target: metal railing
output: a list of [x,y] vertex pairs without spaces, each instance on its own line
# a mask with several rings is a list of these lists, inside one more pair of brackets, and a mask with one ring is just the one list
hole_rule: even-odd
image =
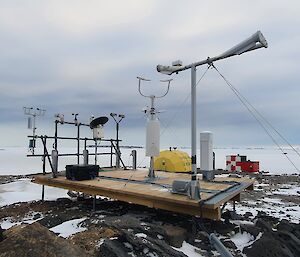
[[[80,137],[80,129],[82,126],[86,127],[90,127],[90,125],[78,122],[68,122],[64,121],[63,123],[55,119],[55,131],[54,136],[40,135],[33,135],[27,137],[30,138],[34,141],[33,148],[35,148],[37,139],[41,140],[43,148],[43,154],[38,154],[32,150],[32,154],[28,154],[27,157],[42,157],[43,167],[43,174],[46,174],[46,160],[48,160],[50,167],[54,177],[56,177],[58,172],[57,167],[58,158],[61,157],[73,156],[77,156],[77,164],[80,164],[80,156],[83,156],[83,150],[87,150],[88,146],[88,142],[95,142],[95,153],[89,153],[88,151],[87,158],[90,156],[95,156],[95,162],[98,155],[110,155],[110,168],[117,167],[113,165],[113,156],[116,155],[116,161],[119,159],[124,169],[127,169],[121,157],[120,149],[118,149],[119,142],[123,140],[115,139],[102,139],[101,138],[101,142],[107,142],[111,143],[107,146],[110,148],[110,152],[98,152],[97,150],[98,146],[97,141],[100,141],[100,140],[92,138],[84,137]],[[77,153],[58,153],[58,141],[77,141]],[[58,136],[58,124],[62,124],[75,125],[77,128],[77,136],[75,137]],[[51,139],[51,153],[48,149],[48,144]],[[81,142],[84,142],[84,146],[81,152],[80,148]],[[55,151],[56,159],[57,157],[56,163],[53,157],[53,151]]]

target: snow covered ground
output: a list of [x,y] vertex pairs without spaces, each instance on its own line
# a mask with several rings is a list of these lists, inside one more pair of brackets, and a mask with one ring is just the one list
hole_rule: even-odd
[[[286,219],[294,223],[300,223],[300,207],[297,200],[300,196],[300,186],[288,184],[289,185],[281,184],[278,189],[266,191],[261,197],[254,200],[243,199],[240,203],[236,203],[236,210],[238,214],[244,214],[247,212],[251,212],[255,217],[259,211],[262,211],[273,217],[281,219]],[[263,182],[262,184],[256,184],[254,188],[255,191],[260,191],[260,188],[266,188],[266,186]],[[289,200],[284,197],[289,195]]]
[[[9,183],[0,185],[0,207],[3,206],[8,205],[19,202],[25,202],[37,200],[41,200],[42,186],[33,183],[28,179],[21,179],[14,182]],[[62,189],[53,187],[49,187],[45,186],[45,200],[54,200],[60,197],[67,197],[67,190]]]
[[[213,150],[216,154],[216,168],[220,168],[225,169],[225,165],[226,155],[238,154],[243,155],[247,155],[248,159],[255,161],[260,161],[260,170],[268,171],[274,174],[285,174],[297,173],[294,167],[288,162],[286,157],[280,151],[273,148],[257,148],[254,147],[250,148],[219,148]],[[22,147],[7,147],[1,148],[0,146],[0,175],[23,175],[42,172],[42,161],[40,157],[26,157],[27,154],[30,154],[26,148]],[[137,166],[149,166],[149,157],[146,158],[144,149],[138,149],[137,158],[138,156]],[[64,157],[59,159],[59,169],[63,170],[67,164],[72,164],[77,163],[76,157]],[[132,164],[132,157],[130,156],[132,149],[122,149],[122,158],[125,164],[129,166]],[[300,168],[300,157],[290,150],[286,150],[290,159],[292,159],[296,166]],[[110,161],[110,156],[100,156],[98,158],[100,165],[105,166],[109,165]],[[59,153],[76,153],[76,148],[61,148]],[[102,148],[98,151],[109,151],[109,148]],[[94,163],[94,158],[90,157],[90,163]],[[183,149],[183,151],[190,153],[190,149]],[[36,152],[41,154],[41,149],[37,149]],[[50,170],[49,165],[47,161],[47,170]],[[92,148],[88,151],[93,152]],[[198,157],[200,154],[198,150]]]
[[175,250],[180,251],[186,255],[190,257],[200,257],[204,256],[198,253],[201,251],[201,250],[194,246],[184,241],[183,242],[182,246],[181,248],[177,248],[173,247]]
[[[289,196],[300,197],[300,186],[295,184],[282,184],[274,190],[268,191],[270,185],[267,183],[255,184],[254,191],[266,191],[263,197],[253,200],[246,200],[236,204],[237,213],[242,214],[250,211],[255,217],[259,211],[263,211],[271,216],[283,219],[283,218],[295,223],[299,223],[300,217],[300,206],[294,203],[285,200],[283,196]],[[238,154],[247,155],[250,160],[259,160],[261,165],[261,170],[269,171],[274,174],[297,173],[294,169],[279,151],[272,149],[264,149],[251,148],[247,149],[215,149],[216,155],[216,168],[225,168],[225,155]],[[42,163],[40,158],[26,158],[27,148],[6,148],[0,151],[0,175],[20,175],[41,172]],[[33,183],[28,179],[21,179],[10,183],[0,185],[0,207],[19,202],[25,202],[39,200],[41,199],[41,186]],[[66,238],[76,233],[87,230],[80,225],[86,218],[70,220],[50,229],[52,231]],[[35,215],[39,213],[31,212],[21,221],[13,221],[8,217],[0,221],[1,228],[8,229],[15,225],[23,223],[31,223],[43,218],[43,215]],[[254,239],[250,234],[240,232],[231,237],[232,242],[242,251],[244,247],[248,246],[254,243],[258,238]],[[45,187],[45,200],[54,200],[61,197],[67,197],[67,190],[49,187]],[[188,256],[199,257],[201,256],[197,248],[183,241],[182,247],[176,250],[183,252]],[[138,166],[148,166],[148,158],[145,158],[144,149],[138,149]],[[66,164],[76,163],[76,158],[62,158],[59,162],[59,168],[63,170]],[[126,165],[130,165],[132,156],[130,158],[131,149],[123,149],[123,159]],[[99,158],[102,165],[109,165],[109,156]],[[300,167],[299,162],[293,153],[289,152],[290,157],[293,156],[296,165]],[[65,148],[62,152],[75,152],[74,149]],[[139,237],[145,237],[142,233],[135,235]]]
[[51,228],[50,231],[51,231],[57,234],[62,237],[66,238],[77,233],[87,230],[87,228],[81,226],[81,222],[82,222],[87,219],[85,218],[78,218],[80,219],[75,219],[64,222],[63,223]]
[[[272,216],[275,217],[287,219],[295,223],[299,223],[300,217],[300,208],[296,203],[285,201],[280,197],[292,196],[296,199],[300,194],[300,187],[296,183],[288,184],[282,184],[274,189],[270,189],[270,185],[265,181],[255,185],[254,191],[260,192],[263,194],[260,198],[253,200],[246,200],[236,204],[237,213],[243,214],[246,212],[250,212],[256,215],[258,211],[263,211]],[[29,179],[21,179],[14,182],[0,185],[0,206],[20,202],[32,201],[41,199],[41,186],[31,183]],[[86,220],[86,216],[78,219],[71,219],[49,229],[62,237],[66,238],[79,232],[87,230],[87,228],[81,224]],[[31,211],[21,220],[14,220],[10,217],[3,218],[0,222],[1,227],[4,229],[9,229],[10,227],[24,223],[30,224],[44,217],[42,213]],[[261,238],[262,234],[260,234],[255,238],[250,234],[246,232],[239,232],[232,235],[230,239],[241,252],[246,247],[252,245],[253,243]],[[195,257],[201,257],[201,251],[202,250],[184,241],[181,248],[173,248],[184,253],[188,256]],[[45,199],[53,200],[59,197],[66,197],[66,190],[46,187]],[[243,224],[250,225],[255,224],[255,220],[251,221],[243,220],[233,220],[232,223],[239,225]],[[134,236],[141,238],[145,238],[148,236],[144,233],[138,233]],[[103,239],[99,241],[99,246],[103,243]]]
[[[42,213],[36,212],[30,212],[26,214],[26,216],[21,220],[23,221],[12,221],[11,217],[8,217],[0,221],[0,225],[2,228],[3,229],[8,229],[16,225],[19,225],[23,223],[30,224],[35,222],[43,218],[43,217]],[[38,217],[38,218],[35,217],[39,216]]]

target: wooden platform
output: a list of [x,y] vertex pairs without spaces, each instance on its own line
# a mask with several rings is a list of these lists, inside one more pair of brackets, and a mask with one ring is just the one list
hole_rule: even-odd
[[105,196],[114,199],[160,209],[181,213],[193,215],[198,215],[206,218],[218,220],[221,218],[221,214],[220,207],[226,202],[230,200],[235,200],[239,201],[241,192],[246,189],[253,189],[254,180],[245,177],[239,178],[222,177],[217,178],[212,182],[207,182],[200,179],[201,197],[200,201],[189,199],[187,196],[170,193],[173,180],[190,180],[190,175],[186,174],[163,172],[156,172],[158,178],[150,185],[147,175],[148,171],[144,170],[115,170],[111,171],[104,171],[99,173],[99,178],[93,180],[77,181],[67,180],[63,175],[53,179],[50,174],[46,175],[39,175],[34,177],[33,182],[44,185],[62,188],[74,191],[81,192],[88,194]]

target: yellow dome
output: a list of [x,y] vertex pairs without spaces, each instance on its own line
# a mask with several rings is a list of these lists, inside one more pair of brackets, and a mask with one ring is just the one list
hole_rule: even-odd
[[154,169],[157,170],[172,172],[191,172],[191,159],[189,155],[185,152],[177,150],[171,150],[173,151],[167,150],[163,150],[165,151],[161,151],[159,156],[154,158]]

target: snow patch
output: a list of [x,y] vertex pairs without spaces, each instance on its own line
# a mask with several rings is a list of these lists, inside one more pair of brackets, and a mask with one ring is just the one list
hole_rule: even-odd
[[79,224],[83,221],[87,219],[85,218],[81,218],[79,219],[75,219],[67,221],[61,224],[51,228],[49,230],[55,233],[59,234],[60,237],[62,237],[66,238],[74,234],[87,230],[87,228],[85,227],[83,227]]
[[[38,200],[42,200],[41,199],[42,186],[34,183],[32,183],[30,179],[22,179],[9,183],[0,185],[0,206],[10,205],[19,202],[26,202]],[[53,187],[49,187],[45,186],[45,200],[55,200],[61,197],[67,197],[67,190],[57,188]]]
[[142,233],[138,233],[134,235],[137,237],[141,238],[145,238],[148,236],[146,234]]
[[200,249],[184,241],[183,242],[182,247],[180,248],[171,247],[174,249],[181,252],[190,257],[203,257],[203,255],[202,255],[195,251],[195,250],[200,251],[201,251]]
[[[13,221],[12,217],[5,218],[0,221],[0,225],[2,228],[3,229],[8,229],[16,225],[19,225],[23,223],[27,224],[31,224],[39,220],[40,220],[44,217],[42,213],[38,212],[36,212],[32,211],[32,212],[27,213],[24,218],[20,221]],[[35,218],[37,214],[39,214],[39,218]]]
[[300,196],[300,186],[291,187],[289,184],[289,187],[285,188],[281,188],[275,191],[273,191],[273,194],[278,195],[283,195],[296,196]]
[[231,240],[241,252],[243,251],[244,247],[246,247],[250,245],[254,242],[255,238],[250,234],[246,232],[240,233],[240,232],[231,237]]

